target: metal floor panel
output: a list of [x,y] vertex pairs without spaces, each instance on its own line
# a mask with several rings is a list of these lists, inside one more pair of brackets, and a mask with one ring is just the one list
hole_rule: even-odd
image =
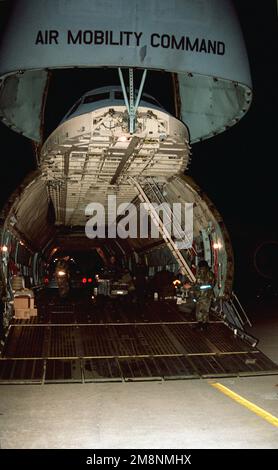
[[155,358],[155,361],[160,372],[160,374],[164,379],[175,378],[199,378],[199,374],[194,368],[191,361],[189,357],[183,356],[178,357],[165,357]]
[[86,382],[111,381],[122,381],[122,373],[117,360],[113,358],[108,359],[83,359],[83,365],[84,381]]
[[157,380],[164,380],[210,378],[236,376],[248,376],[278,374],[278,367],[260,352],[247,353],[220,355],[171,356],[155,357],[110,358],[78,359],[48,359],[24,360],[0,359],[0,383],[4,384],[21,383],[48,383],[87,382]]
[[42,347],[47,328],[50,333],[50,344],[49,351],[43,356],[54,357],[107,356],[161,355],[182,354],[202,354],[231,352],[244,352],[249,350],[250,346],[234,335],[225,325],[217,324],[212,324],[207,332],[196,332],[191,324],[173,324],[162,325],[145,324],[135,325],[77,325],[65,325],[33,326],[16,325],[12,326],[3,353],[3,357],[42,357]]
[[76,327],[66,326],[52,326],[48,329],[50,329],[50,344],[48,356],[49,357],[59,358],[58,357],[70,358],[79,356],[77,352],[77,348]]
[[62,382],[82,382],[82,377],[81,360],[65,360],[67,359],[60,360],[53,360],[47,360],[46,363],[45,379],[44,380],[45,383]]
[[119,359],[119,363],[122,373],[123,377],[127,380],[131,380],[146,379],[150,378],[152,376],[149,369],[147,365],[147,361],[142,358],[133,358],[129,359]]
[[176,306],[168,302],[151,302],[143,309],[126,303],[102,300],[98,305],[83,302],[72,305],[50,302],[39,309],[38,317],[27,321],[15,320],[9,330],[0,360],[0,383],[98,382],[105,381],[154,380],[163,380],[192,378],[265,374],[278,373],[278,366],[258,350],[253,348],[246,342],[240,339],[222,322],[212,320],[207,331],[197,331],[191,317],[179,311]]
[[[223,323],[214,323],[209,325],[209,328],[205,331],[196,332],[194,329],[194,325],[187,325],[183,324],[179,325],[169,325],[169,330],[182,341],[188,353],[218,353],[239,351],[242,352],[247,351],[251,348],[249,345],[233,334],[233,332]],[[199,340],[196,342],[196,337]]]
[[226,373],[229,372],[233,372],[236,367],[238,371],[238,375],[261,375],[269,373],[278,373],[278,366],[275,364],[266,356],[260,351],[256,351],[245,354],[234,354],[222,355],[217,359],[222,366]]
[[40,359],[38,360],[0,360],[0,383],[41,383],[43,379],[44,367],[44,361]]
[[[54,302],[47,302],[47,299],[42,299],[38,301],[39,316],[27,322],[34,323],[38,322],[67,324],[70,323],[110,323],[149,322],[162,322],[185,321],[184,313],[178,310],[171,302],[154,301],[149,298],[143,309],[142,306],[123,299],[117,300],[102,298],[98,298],[97,303],[93,303],[89,300],[85,301],[81,301],[74,298],[71,302],[63,303],[58,299]],[[14,320],[17,323],[22,320]],[[192,315],[189,316],[192,321]]]
[[45,329],[34,326],[14,325],[10,327],[7,339],[5,343],[2,355],[3,357],[22,358],[38,358],[43,357],[43,350]]

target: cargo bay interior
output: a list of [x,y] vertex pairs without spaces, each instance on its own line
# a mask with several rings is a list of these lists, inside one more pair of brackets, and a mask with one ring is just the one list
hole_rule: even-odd
[[[150,94],[154,89],[147,89],[142,96],[138,110],[137,137],[122,139],[127,123],[122,117],[126,109],[116,70],[103,71],[74,71],[67,79],[72,83],[79,80],[85,87],[87,82],[94,87],[68,109],[66,97],[62,116],[58,114],[59,124],[48,117],[49,108],[62,88],[65,72],[58,71],[51,74],[45,124],[48,134],[42,147],[35,149],[38,160],[38,169],[30,175],[6,205],[5,222],[2,233],[2,246],[3,274],[7,282],[3,326],[9,329],[2,353],[1,378],[3,382],[40,382],[126,380],[197,377],[268,372],[276,370],[276,366],[256,348],[256,339],[243,329],[248,320],[232,292],[233,272],[233,255],[229,237],[222,219],[212,203],[191,178],[182,174],[191,160],[188,129],[168,111],[177,108],[174,75],[164,73],[163,80],[172,92],[162,104]],[[194,305],[190,299],[177,306],[177,293],[173,284],[185,265],[185,276],[194,275],[194,265],[202,258],[208,259],[216,277],[214,314],[211,319],[214,329],[202,333],[195,329]],[[86,214],[86,206],[93,201],[103,204],[109,217],[108,197],[116,197],[116,213],[121,203],[132,202],[137,210],[141,202],[157,204],[156,214],[147,214],[148,232],[143,239],[139,231],[138,211],[129,218],[130,225],[136,219],[137,235],[109,238],[107,229],[108,221],[104,219],[102,236],[90,237],[85,229],[93,213]],[[169,224],[169,215],[178,227],[175,242],[185,233],[172,213],[158,213],[165,203],[172,207],[173,203],[192,204],[193,216],[193,238],[175,252],[172,239],[159,230],[156,238],[151,238],[150,227],[155,215],[162,220],[164,230]],[[140,258],[145,267],[148,279],[143,300],[134,294],[134,282],[129,295],[111,295],[111,258],[115,258],[117,290],[122,293],[122,277],[127,270],[134,277]],[[59,298],[54,265],[62,257],[69,257],[72,290],[66,299]],[[115,81],[116,85],[98,88],[98,76],[101,83]],[[106,278],[107,289],[101,289],[99,276]],[[149,86],[155,82],[157,72],[150,72]],[[118,224],[127,215],[125,211],[113,221]],[[148,138],[140,142],[140,133],[147,130]],[[141,70],[135,73],[140,86]],[[179,255],[186,263],[181,266]]]
[[[87,66],[19,67],[1,79],[0,108],[3,123],[32,141],[36,167],[9,198],[1,214],[1,342],[0,373],[1,395],[0,418],[2,422],[0,438],[2,448],[100,448],[149,447],[158,448],[215,447],[216,438],[218,447],[278,447],[273,425],[277,427],[277,395],[273,392],[277,379],[277,354],[274,337],[275,324],[268,325],[265,343],[262,331],[251,330],[249,318],[233,290],[234,262],[231,243],[221,215],[202,189],[185,173],[190,164],[192,144],[220,133],[237,123],[250,107],[252,95],[249,82],[216,73],[174,72],[168,67],[150,69],[143,63],[146,51],[140,50],[141,64],[94,68],[90,62]],[[216,281],[208,328],[196,328],[194,300],[176,287],[185,278],[194,283],[197,263],[202,259],[207,260],[215,275]],[[92,203],[101,204],[105,212],[99,232],[106,236],[90,237],[96,228]],[[179,203],[193,213],[193,225],[186,226],[186,214],[179,221],[170,208]],[[127,230],[136,226],[137,236],[108,236],[111,221]],[[144,237],[140,236],[139,204],[147,205],[148,230]],[[58,275],[70,278],[69,291],[64,297]],[[144,291],[135,286],[138,270],[144,278]],[[242,396],[262,407],[244,407]],[[169,220],[174,224],[175,236],[168,236]],[[126,222],[125,216],[132,203],[135,210]],[[33,14],[40,5],[28,0],[24,4],[34,7]],[[150,235],[152,222],[158,233],[156,239]],[[116,202],[109,219],[109,200]],[[57,270],[61,258],[67,262]],[[132,117],[131,102],[137,109]],[[19,432],[23,427],[27,431],[20,437]],[[125,97],[122,80],[127,85]]]

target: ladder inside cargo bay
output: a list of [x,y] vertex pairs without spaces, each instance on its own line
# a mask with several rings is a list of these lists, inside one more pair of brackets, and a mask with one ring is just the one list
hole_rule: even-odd
[[[175,240],[173,238],[171,234],[171,224],[175,225],[175,231],[179,234],[181,239],[187,236],[186,235],[179,222],[168,205],[166,213],[168,220],[166,221],[162,220],[159,214],[160,209],[162,204],[167,202],[156,182],[152,178],[144,180],[144,188],[137,179],[130,177],[129,180],[132,185],[137,189],[139,198],[142,203],[146,204],[146,209],[152,220],[173,256],[177,262],[182,273],[188,277],[188,280],[194,283],[196,279],[188,263],[185,259]],[[151,194],[153,200],[150,200],[146,190]]]

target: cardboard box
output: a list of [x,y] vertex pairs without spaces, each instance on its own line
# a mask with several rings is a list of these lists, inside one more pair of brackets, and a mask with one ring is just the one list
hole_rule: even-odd
[[36,308],[30,308],[29,310],[31,318],[32,317],[38,316],[37,315],[38,313]]
[[30,309],[15,309],[15,318],[18,319],[30,319]]
[[30,300],[34,300],[29,298],[31,297],[24,296],[14,297],[14,308],[17,309],[26,309],[30,308]]

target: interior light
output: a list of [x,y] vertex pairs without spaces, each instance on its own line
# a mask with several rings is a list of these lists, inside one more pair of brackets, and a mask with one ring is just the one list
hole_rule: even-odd
[[222,248],[222,244],[219,242],[214,242],[213,244],[213,248],[216,249],[221,249]]
[[1,249],[2,251],[2,252],[6,253],[8,251],[8,247],[5,245],[3,245]]
[[66,274],[66,272],[61,270],[59,271],[58,272],[58,276],[65,276]]

